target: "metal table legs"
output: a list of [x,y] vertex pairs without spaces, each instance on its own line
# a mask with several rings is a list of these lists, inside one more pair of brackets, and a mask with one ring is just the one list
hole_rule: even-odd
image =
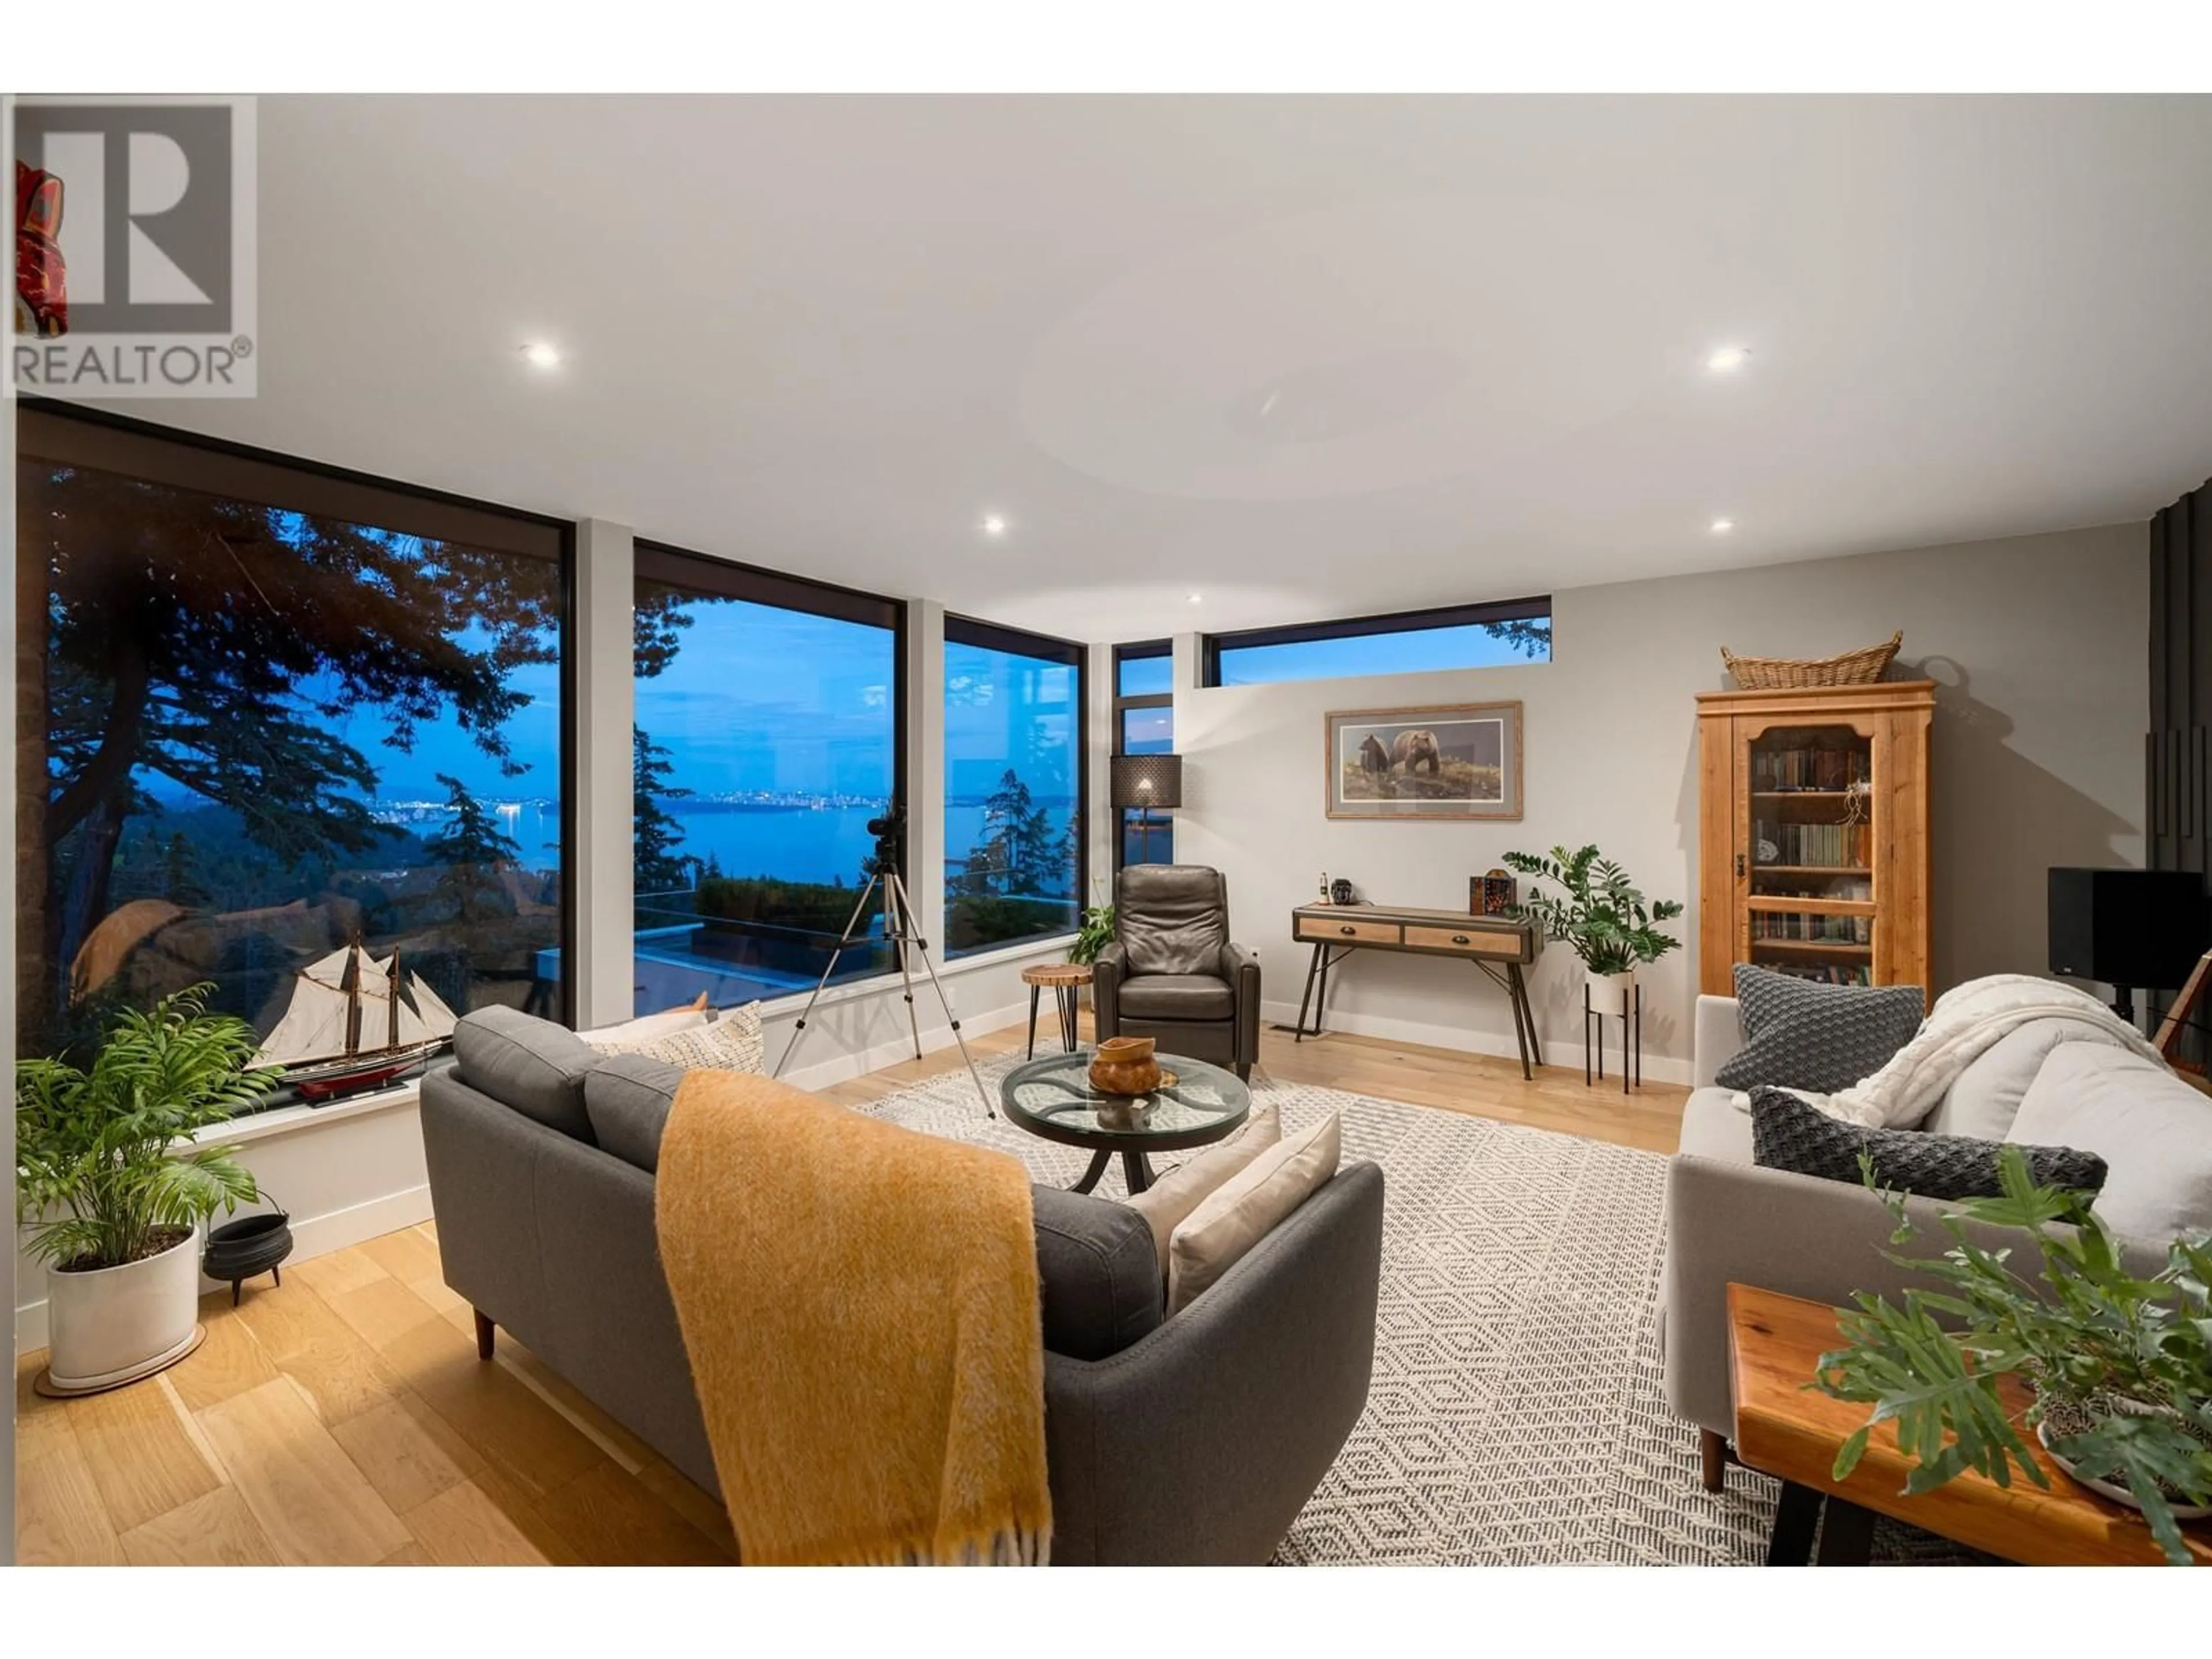
[[[1475,959],[1472,964],[1505,992],[1511,1010],[1524,1079],[1533,1079],[1533,1066],[1544,1064],[1533,1010],[1520,963],[1497,964]],[[1334,947],[1318,941],[1313,946],[1293,1039],[1323,1036],[1328,971],[1356,946]],[[1312,1023],[1308,1024],[1308,1008],[1311,1007]]]
[[1813,1563],[1816,1529],[1819,1535],[1818,1565],[1825,1566],[1866,1565],[1869,1560],[1874,1513],[1844,1499],[1794,1482],[1783,1483],[1765,1565],[1771,1566],[1803,1566]]
[[[1127,1190],[1132,1194],[1143,1192],[1150,1187],[1154,1178],[1147,1156],[1140,1151],[1123,1150],[1121,1154]],[[1109,1166],[1115,1153],[1110,1149],[1096,1150],[1085,1173],[1069,1190],[1080,1194],[1088,1194],[1093,1190]]]
[[[1625,1095],[1641,1084],[1641,982],[1623,989],[1620,1015],[1623,1024],[1622,1091]],[[1585,1086],[1603,1079],[1604,1023],[1612,1015],[1594,1006],[1587,979],[1584,984]],[[1595,1042],[1592,1036],[1593,1021],[1596,1024]]]
[[[1064,1052],[1073,1052],[1079,1045],[1079,985],[1054,987]],[[1034,1059],[1041,987],[1032,984],[1030,988],[1030,1009],[1026,1058]]]

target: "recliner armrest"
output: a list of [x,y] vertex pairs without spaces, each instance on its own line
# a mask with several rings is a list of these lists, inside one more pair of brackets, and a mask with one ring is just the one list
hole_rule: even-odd
[[1091,981],[1095,1034],[1099,1041],[1119,1035],[1118,1013],[1118,988],[1127,975],[1127,950],[1118,939],[1102,947],[1093,961]]

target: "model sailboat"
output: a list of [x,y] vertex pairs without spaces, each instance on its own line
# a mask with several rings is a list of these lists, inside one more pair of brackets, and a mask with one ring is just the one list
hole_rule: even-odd
[[286,1080],[313,1103],[389,1081],[440,1052],[449,1042],[457,1018],[433,990],[402,967],[398,949],[380,963],[357,939],[301,970],[285,1012],[261,1045],[260,1060],[286,1066]]

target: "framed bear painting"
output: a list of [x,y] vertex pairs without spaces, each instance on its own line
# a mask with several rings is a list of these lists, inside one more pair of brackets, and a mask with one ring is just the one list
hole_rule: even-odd
[[1333,711],[1325,715],[1327,816],[1337,819],[1512,821],[1522,817],[1522,709],[1518,701],[1378,710]]

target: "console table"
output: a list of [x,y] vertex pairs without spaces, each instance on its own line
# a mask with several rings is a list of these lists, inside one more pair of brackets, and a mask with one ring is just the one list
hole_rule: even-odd
[[[1448,910],[1376,906],[1310,904],[1293,908],[1292,937],[1313,946],[1294,1039],[1322,1035],[1329,970],[1354,950],[1375,950],[1468,961],[1506,993],[1513,1013],[1524,1077],[1533,1078],[1532,1064],[1544,1063],[1522,968],[1534,960],[1540,938],[1538,929],[1528,921]],[[1313,1013],[1312,1027],[1306,1023],[1310,1004]]]

